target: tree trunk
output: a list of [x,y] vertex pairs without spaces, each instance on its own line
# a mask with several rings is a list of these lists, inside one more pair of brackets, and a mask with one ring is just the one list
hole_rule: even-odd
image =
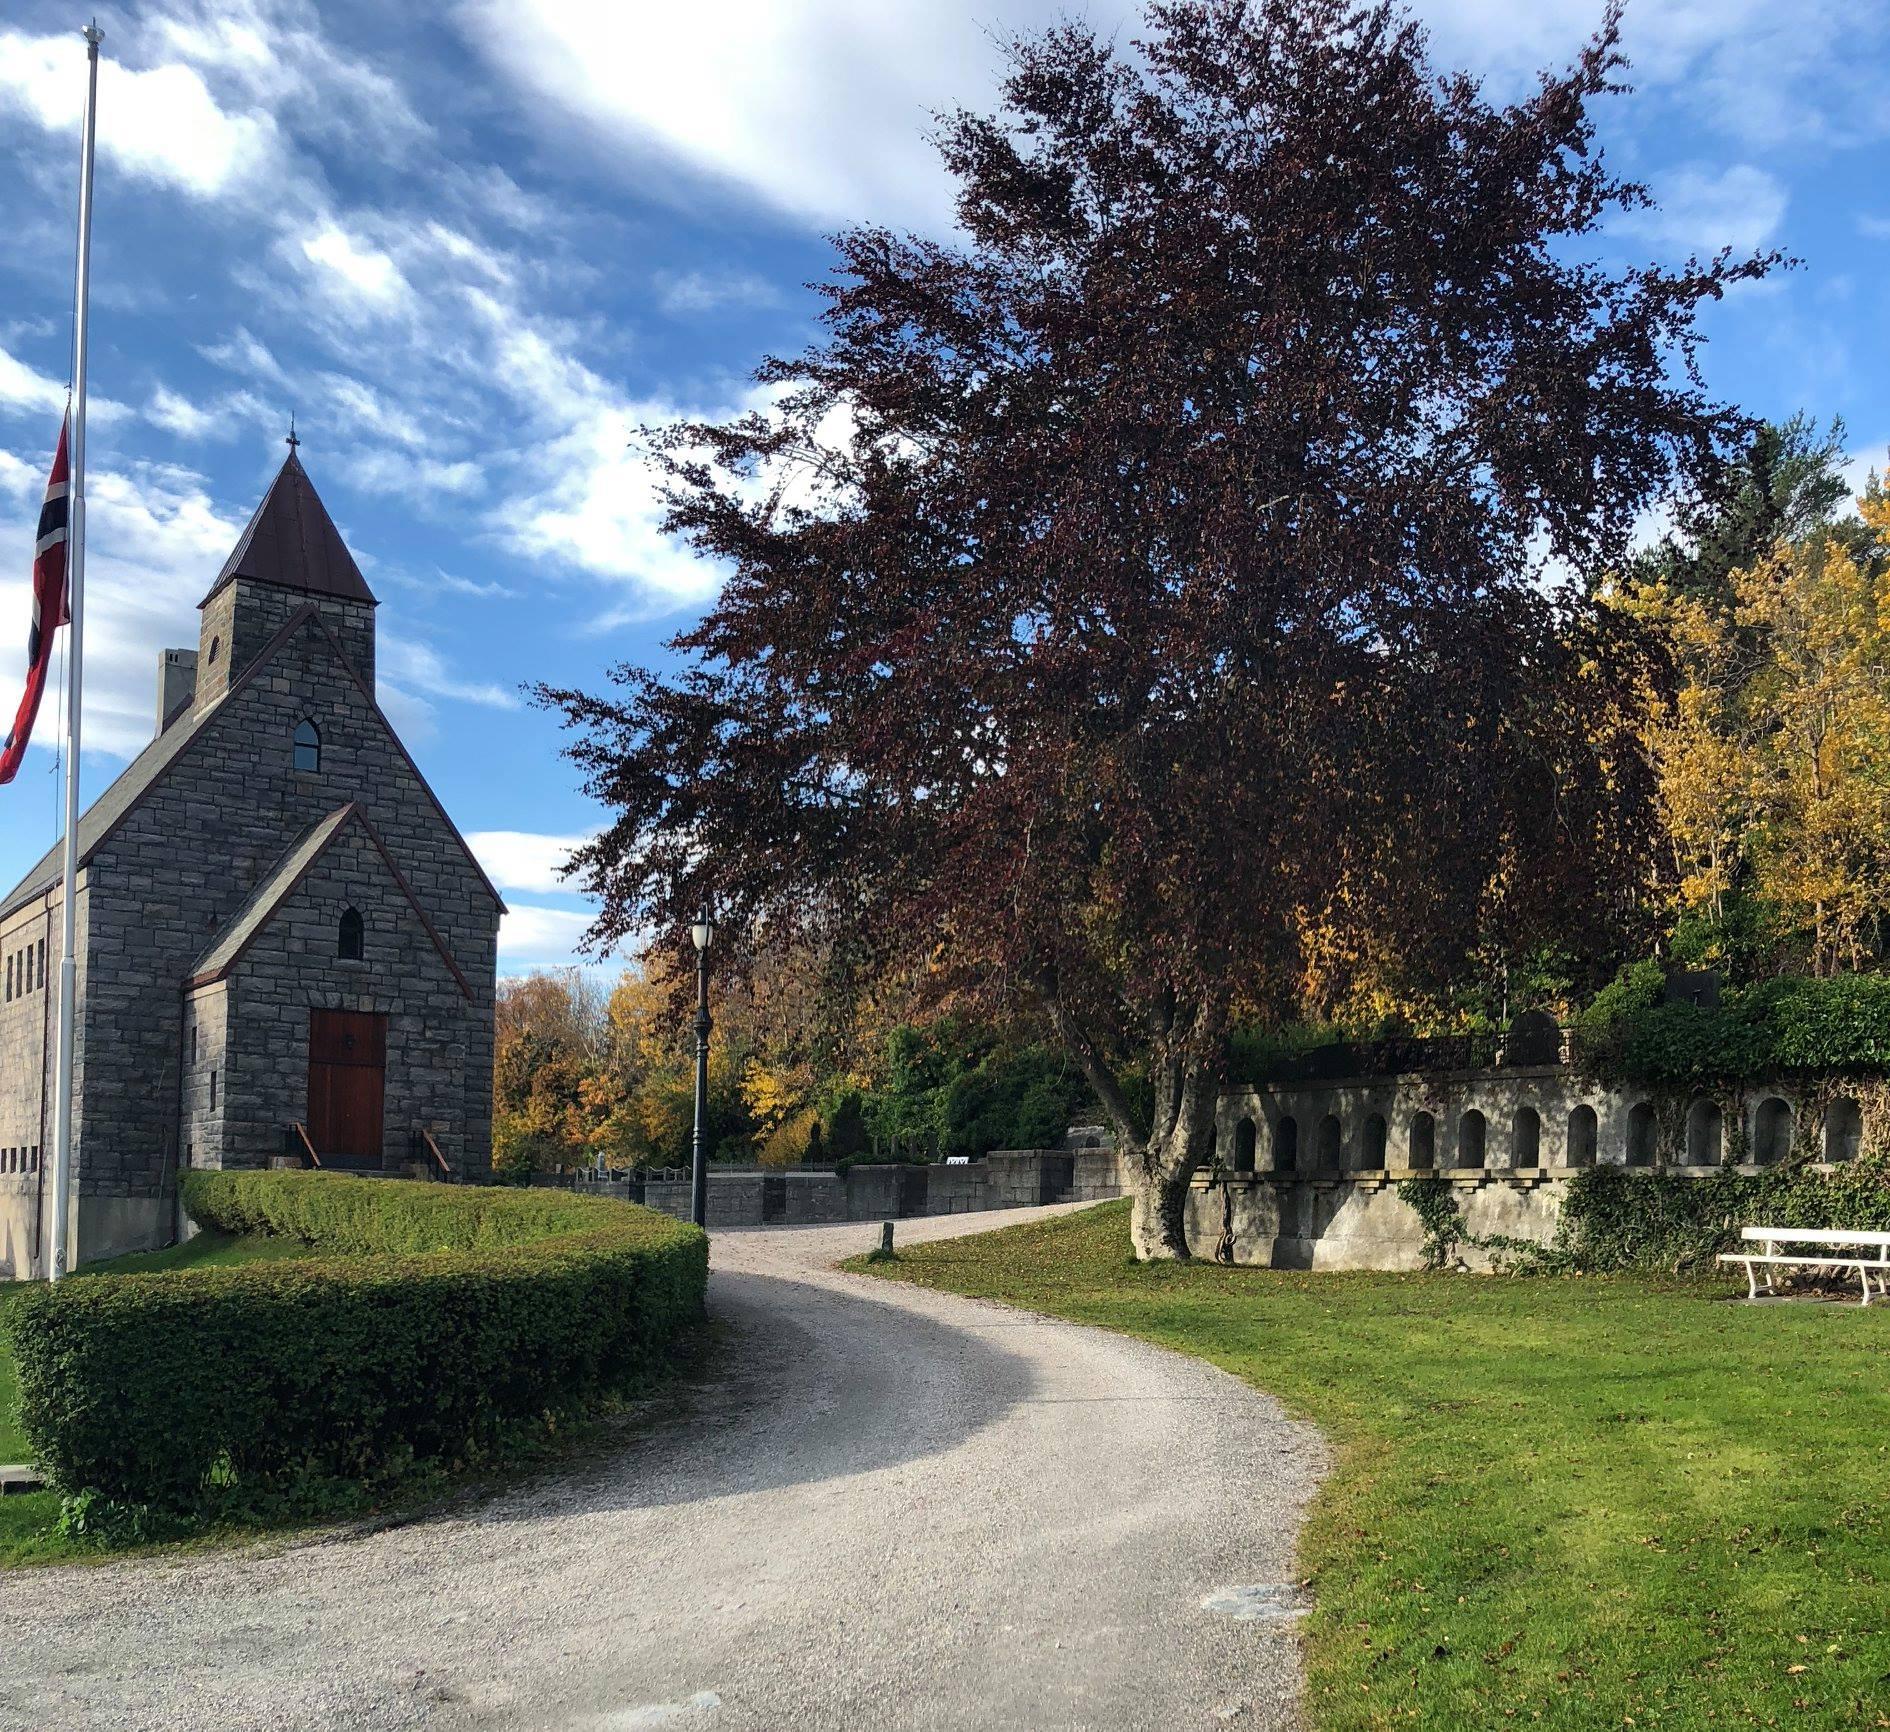
[[1191,1254],[1186,1239],[1186,1208],[1193,1168],[1192,1162],[1178,1171],[1156,1158],[1157,1150],[1145,1149],[1125,1160],[1133,1182],[1130,1230],[1133,1251],[1138,1261],[1188,1260]]

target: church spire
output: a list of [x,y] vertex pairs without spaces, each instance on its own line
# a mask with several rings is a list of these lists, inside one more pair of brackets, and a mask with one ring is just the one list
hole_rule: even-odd
[[302,465],[298,453],[300,442],[292,421],[287,441],[289,453],[201,606],[206,606],[238,577],[322,597],[377,605],[374,597]]

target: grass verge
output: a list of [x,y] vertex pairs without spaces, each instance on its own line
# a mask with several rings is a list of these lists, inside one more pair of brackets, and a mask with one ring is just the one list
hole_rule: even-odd
[[[1890,1379],[1890,1308],[1727,1304],[1731,1286],[1622,1277],[1524,1280],[1443,1275],[1336,1274],[1134,1264],[1126,1255],[1126,1204],[1110,1204],[1048,1222],[902,1248],[896,1263],[848,1267],[1113,1328],[1208,1360],[1264,1389],[1323,1427],[1339,1454],[1302,1538],[1301,1558],[1318,1600],[1307,1626],[1308,1706],[1322,1732],[1534,1726],[1591,1732],[1596,1728],[1890,1728]],[[1236,1520],[1238,1487],[1218,1488]]]

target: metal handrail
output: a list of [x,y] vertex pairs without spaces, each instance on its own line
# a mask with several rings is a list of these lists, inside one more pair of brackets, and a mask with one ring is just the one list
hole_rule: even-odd
[[444,1179],[451,1183],[455,1176],[454,1171],[444,1156],[431,1132],[422,1126],[419,1130],[419,1135]]
[[299,1122],[291,1120],[291,1127],[302,1144],[306,1159],[309,1165],[318,1169],[322,1169],[322,1163],[305,1127]]

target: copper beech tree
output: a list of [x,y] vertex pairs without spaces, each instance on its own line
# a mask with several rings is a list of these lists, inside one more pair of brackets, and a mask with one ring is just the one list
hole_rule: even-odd
[[1113,44],[1072,23],[1011,44],[999,113],[940,118],[961,232],[948,242],[863,226],[840,235],[817,343],[759,368],[767,412],[650,435],[675,532],[728,572],[719,601],[674,643],[675,670],[616,669],[609,694],[543,690],[577,732],[571,753],[616,819],[572,864],[603,905],[594,940],[679,927],[705,898],[748,946],[793,935],[958,1000],[1031,1000],[1082,1069],[1127,1152],[1138,1255],[1184,1258],[1187,1183],[1213,1152],[1215,1103],[1230,1016],[1284,1014],[1358,965],[1434,980],[1491,936],[1592,930],[1616,916],[1645,860],[1647,775],[1633,740],[1631,624],[1584,599],[1648,501],[1713,474],[1746,429],[1706,395],[1694,363],[1696,311],[1772,257],[1606,268],[1597,228],[1648,195],[1604,170],[1590,109],[1621,77],[1613,13],[1575,63],[1507,106],[1429,63],[1425,33],[1400,9],[1330,0],[1211,0],[1150,6],[1139,43]]

